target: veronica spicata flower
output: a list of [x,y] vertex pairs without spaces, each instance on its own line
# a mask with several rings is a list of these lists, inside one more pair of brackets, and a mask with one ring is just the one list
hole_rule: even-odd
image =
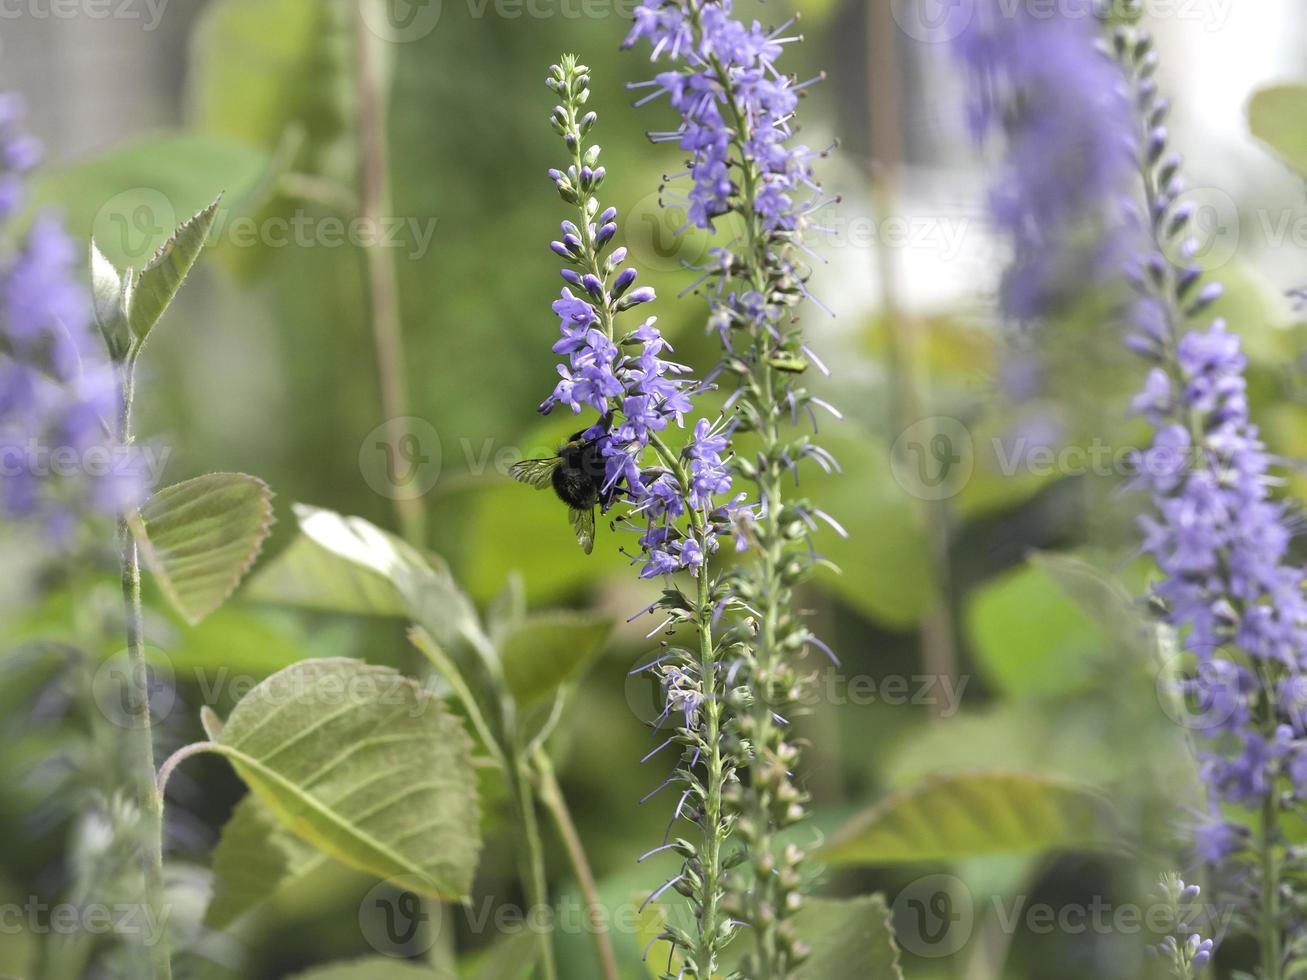
[[[715,231],[718,219],[729,214],[740,233],[711,253],[696,285],[711,307],[707,326],[721,339],[724,354],[715,377],[735,384],[723,433],[755,435],[754,452],[726,464],[708,456],[696,461],[695,483],[706,488],[753,485],[730,516],[737,550],[750,553],[724,579],[719,615],[734,626],[734,643],[721,641],[721,669],[727,684],[717,692],[728,720],[725,756],[749,777],[726,785],[724,801],[737,829],[740,869],[725,875],[726,911],[746,929],[750,947],[740,961],[740,976],[786,977],[809,954],[792,917],[801,908],[803,848],[779,843],[778,832],[805,818],[807,797],[796,783],[798,748],[789,741],[787,718],[801,698],[802,682],[798,664],[813,649],[830,653],[795,613],[794,589],[822,559],[814,540],[819,520],[843,534],[839,524],[787,485],[806,460],[833,472],[838,464],[807,435],[789,432],[800,419],[816,424],[815,408],[840,414],[802,383],[810,366],[826,371],[806,341],[794,310],[809,294],[805,236],[823,202],[811,170],[816,153],[794,140],[794,116],[803,88],[777,67],[789,24],[772,31],[734,18],[730,1],[644,0],[625,44],[648,41],[651,60],[664,68],[643,86],[652,90],[642,103],[665,96],[680,120],[676,129],[650,134],[656,142],[674,143],[687,155],[687,170],[672,181],[689,181],[682,201],[663,190],[663,204],[685,203],[689,225]],[[712,977],[715,952],[731,934],[710,914],[701,889],[691,892],[700,932],[691,938],[670,929],[665,937],[687,950],[687,967],[698,977]],[[700,442],[713,440],[713,430],[703,427]]]
[[[116,423],[118,400],[115,372],[94,329],[89,296],[78,280],[78,250],[53,217],[39,216],[18,243],[0,252],[0,507],[12,517],[35,520],[59,538],[69,533],[75,513],[87,509],[114,517],[137,502],[143,488],[137,466],[115,443],[111,427]],[[22,115],[20,103],[12,96],[0,99],[0,233],[24,203],[24,176],[38,163],[39,147],[19,129]]]
[[[811,176],[812,152],[804,145],[788,145],[799,88],[774,65],[788,39],[781,36],[788,24],[774,31],[765,31],[756,20],[748,26],[733,17],[731,0],[714,3],[682,3],[675,0],[647,0],[635,11],[635,22],[624,43],[627,48],[644,38],[653,46],[653,61],[664,57],[685,64],[689,70],[664,70],[650,84],[658,90],[644,101],[666,92],[684,125],[674,131],[654,135],[656,139],[674,141],[689,154],[692,187],[687,196],[689,218],[697,227],[712,228],[713,219],[731,210],[732,198],[738,191],[732,158],[732,133],[740,130],[745,154],[757,164],[757,185],[749,203],[766,231],[793,228],[805,207],[802,196],[818,190]],[[724,99],[718,78],[728,74],[736,80],[732,100]]]
[[[595,193],[605,178],[597,144],[583,151],[581,142],[598,117],[581,109],[589,95],[587,70],[573,62],[556,66],[548,84],[565,98],[551,119],[576,159],[566,170],[551,170],[549,175],[563,199],[582,208],[581,224],[565,220],[551,250],[568,264],[560,273],[567,284],[552,307],[560,322],[560,338],[552,349],[567,360],[558,366],[559,382],[540,408],[545,414],[561,403],[577,414],[590,409],[600,417],[581,437],[597,444],[604,462],[604,500],[624,497],[631,505],[622,525],[639,533],[641,576],[650,578],[686,569],[695,575],[716,546],[717,528],[727,524],[729,506],[713,499],[730,491],[730,475],[721,457],[729,445],[703,420],[680,457],[690,484],[688,498],[668,463],[660,432],[683,425],[700,385],[688,377],[689,369],[666,356],[674,352],[651,316],[629,332],[617,333],[617,317],[656,298],[653,288],[636,286],[637,270],[623,266],[628,251],[623,247],[607,250],[618,229],[616,208],[600,209]],[[709,515],[704,534],[690,534],[684,526],[686,504]]]

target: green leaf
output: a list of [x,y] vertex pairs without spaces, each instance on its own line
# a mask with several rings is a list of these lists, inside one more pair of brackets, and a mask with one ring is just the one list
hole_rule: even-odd
[[90,248],[90,263],[93,309],[95,320],[113,361],[121,361],[126,355],[130,346],[130,332],[127,326],[124,276],[101,251],[93,239]]
[[1307,176],[1307,86],[1300,84],[1286,84],[1264,88],[1254,93],[1248,105],[1248,118],[1252,133],[1266,144],[1292,169],[1302,176]]
[[471,743],[461,723],[416,682],[389,669],[341,658],[303,661],[258,684],[232,711],[217,739],[180,750],[161,769],[163,784],[178,763],[193,753],[207,751],[225,755],[257,797],[293,833],[339,861],[433,898],[463,899],[468,895],[481,846],[476,781],[471,762]]
[[[326,655],[323,650],[345,654],[349,639],[344,630],[327,627],[309,632],[286,617],[273,614],[269,609],[247,607],[237,603],[228,603],[208,616],[195,628],[179,631],[180,635],[168,647],[170,656],[178,663],[216,678],[220,686],[225,679],[250,678],[252,683],[310,656],[311,649],[318,656]],[[232,692],[238,697],[246,691],[239,690]]]
[[982,855],[1038,853],[1051,850],[1097,847],[1105,843],[1106,808],[1102,797],[1082,785],[1049,777],[1001,772],[971,772],[930,776],[916,786],[895,794],[853,820],[821,852],[822,859],[834,864],[874,865],[955,860]]
[[469,980],[524,980],[532,975],[539,952],[539,943],[533,930],[523,929],[494,944],[489,950],[472,959],[461,972]]
[[273,895],[286,878],[306,873],[327,859],[320,851],[285,829],[265,805],[254,795],[249,795],[239,803],[224,828],[212,858],[213,892],[205,917],[205,926],[222,930]]
[[221,199],[221,194],[210,205],[179,226],[175,232],[131,281],[128,287],[126,301],[129,326],[138,343],[143,343],[160,320],[175,297],[205,247],[216,218]]
[[795,918],[795,928],[812,950],[812,955],[794,974],[796,980],[902,980],[898,950],[893,931],[890,912],[882,896],[874,895],[848,900],[809,898]]
[[612,621],[605,615],[556,611],[533,615],[506,633],[500,645],[505,680],[515,700],[520,704],[533,703],[549,696],[562,686],[580,676],[599,654],[612,630]]
[[973,593],[964,614],[974,651],[987,679],[1010,696],[1024,698],[1053,696],[1082,688],[1092,678],[1096,659],[1103,660],[1108,641],[1098,622],[1088,616],[1043,567],[1026,566],[1001,577]]
[[430,966],[421,966],[391,957],[379,956],[319,967],[291,975],[287,980],[457,980],[446,971],[436,969]]
[[802,493],[847,528],[847,540],[822,523],[815,547],[842,570],[839,574],[823,569],[817,580],[848,605],[883,624],[904,629],[918,623],[934,603],[936,593],[921,521],[915,502],[895,480],[890,464],[890,449],[881,440],[844,422],[823,429],[820,442],[839,460],[843,473],[827,474],[814,467],[804,474]]
[[249,580],[242,591],[242,597],[261,602],[348,614],[403,618],[407,615],[407,606],[397,589],[382,575],[352,561],[344,559],[301,534],[285,550],[262,566]]
[[164,594],[188,623],[195,625],[220,606],[233,591],[258,555],[272,523],[271,492],[260,479],[242,474],[220,473],[203,476],[165,488],[151,497],[142,507],[132,525],[144,560],[155,576]]
[[293,508],[304,535],[333,555],[380,576],[391,584],[402,599],[412,619],[427,629],[441,647],[451,650],[469,642],[484,653],[489,646],[472,602],[457,586],[444,563],[434,556],[424,554],[393,535],[360,518],[343,516],[329,511],[298,504]]

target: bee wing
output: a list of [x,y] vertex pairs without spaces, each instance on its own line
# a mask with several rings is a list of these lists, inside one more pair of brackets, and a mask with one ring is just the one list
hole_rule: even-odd
[[553,473],[561,463],[561,459],[557,457],[527,460],[519,462],[512,466],[509,472],[513,479],[532,486],[538,489],[544,489],[551,486]]
[[578,540],[583,550],[587,555],[592,553],[595,539],[595,523],[594,508],[582,509],[569,509],[570,520]]

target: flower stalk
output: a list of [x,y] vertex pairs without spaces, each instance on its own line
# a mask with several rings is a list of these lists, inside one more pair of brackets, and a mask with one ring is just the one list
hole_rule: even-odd
[[1258,923],[1262,978],[1280,980],[1284,975],[1284,938],[1290,928],[1279,892],[1291,875],[1281,820],[1307,797],[1307,727],[1302,709],[1307,686],[1301,655],[1307,647],[1307,602],[1302,593],[1303,570],[1289,563],[1290,524],[1285,505],[1271,497],[1272,461],[1250,417],[1240,340],[1208,311],[1223,293],[1196,262],[1198,246],[1192,231],[1193,207],[1184,200],[1181,156],[1170,151],[1166,122],[1169,106],[1156,85],[1157,54],[1148,31],[1124,25],[1113,34],[1114,52],[1126,70],[1139,124],[1137,139],[1148,249],[1131,276],[1140,297],[1133,309],[1130,347],[1152,367],[1132,407],[1156,428],[1153,445],[1140,456],[1141,481],[1152,493],[1156,514],[1144,519],[1145,547],[1165,575],[1153,595],[1167,622],[1179,632],[1196,668],[1184,687],[1201,704],[1215,706],[1201,726],[1200,770],[1215,814],[1222,804],[1244,808],[1253,816],[1255,848],[1246,847],[1247,833],[1217,817],[1197,831],[1199,856],[1213,864],[1242,864],[1261,890]]
[[777,833],[805,818],[807,797],[792,780],[800,753],[788,737],[788,719],[801,697],[802,681],[795,665],[811,646],[826,650],[794,613],[794,590],[819,562],[809,540],[820,518],[840,530],[830,518],[799,495],[790,500],[785,483],[808,458],[829,471],[837,466],[829,454],[789,428],[802,412],[815,423],[814,406],[837,413],[803,386],[802,377],[817,360],[795,322],[795,307],[808,297],[803,234],[822,205],[811,171],[812,151],[792,143],[792,120],[801,86],[773,65],[787,38],[732,19],[729,3],[701,3],[694,0],[649,0],[639,8],[627,45],[647,38],[656,60],[665,53],[680,64],[648,83],[653,97],[666,94],[682,119],[678,130],[652,135],[655,141],[675,141],[690,154],[686,202],[690,223],[707,230],[728,215],[739,232],[727,246],[715,249],[699,285],[712,307],[710,322],[726,351],[717,375],[734,379],[729,432],[749,438],[752,453],[734,458],[734,478],[754,489],[755,506],[736,510],[737,548],[752,555],[726,579],[726,595],[740,616],[743,641],[729,665],[732,683],[725,707],[729,751],[742,759],[750,778],[730,784],[726,801],[747,866],[729,880],[729,915],[749,926],[753,946],[742,960],[742,975],[758,980],[787,977],[809,954],[791,918],[801,906],[803,849],[793,844],[780,848]]
[[[724,846],[732,830],[725,797],[737,769],[724,741],[722,659],[731,637],[716,638],[714,624],[724,608],[723,594],[711,564],[719,533],[730,526],[732,505],[719,502],[730,489],[727,440],[705,418],[698,421],[688,442],[677,452],[663,438],[670,425],[682,426],[699,386],[682,377],[689,369],[660,356],[670,349],[650,318],[632,332],[620,334],[616,321],[622,313],[655,299],[652,288],[635,288],[636,270],[621,267],[626,249],[605,250],[617,232],[616,209],[602,209],[595,194],[605,178],[598,145],[584,143],[598,116],[584,108],[589,98],[589,69],[568,55],[552,68],[547,85],[561,97],[550,119],[572,157],[568,169],[549,172],[562,199],[577,208],[577,221],[565,221],[551,250],[567,264],[560,272],[567,286],[553,308],[561,322],[561,338],[553,349],[568,360],[558,368],[560,380],[540,411],[547,413],[564,404],[575,414],[592,409],[600,418],[575,438],[594,449],[601,471],[591,474],[597,485],[597,502],[605,510],[622,502],[626,515],[613,526],[639,534],[639,551],[630,555],[642,578],[665,578],[663,597],[646,611],[665,616],[660,628],[693,630],[695,649],[669,648],[650,666],[666,689],[668,708],[663,717],[678,716],[678,730],[666,743],[682,747],[676,772],[658,788],[680,783],[684,789],[673,820],[688,817],[699,829],[697,844],[679,838],[650,853],[674,850],[683,858],[680,871],[649,896],[652,902],[673,888],[688,899],[696,922],[693,933],[670,925],[663,937],[684,953],[684,976],[709,979],[719,973],[721,953],[735,929],[725,912],[726,878]],[[693,598],[686,595],[671,576],[688,571],[697,581]]]

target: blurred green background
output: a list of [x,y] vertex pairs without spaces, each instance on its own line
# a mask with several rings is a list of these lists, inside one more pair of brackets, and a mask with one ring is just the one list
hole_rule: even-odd
[[[907,860],[822,868],[820,890],[835,896],[884,891],[894,909],[909,978],[1140,977],[1143,935],[1117,929],[1042,932],[994,913],[1016,900],[1064,907],[1139,901],[1157,870],[1187,867],[1185,827],[1200,803],[1182,736],[1162,706],[1153,659],[1108,582],[1141,592],[1147,573],[1133,564],[1130,497],[1117,461],[1141,434],[1124,413],[1139,372],[1121,350],[1108,298],[1038,336],[1012,336],[989,312],[1004,253],[983,222],[983,175],[961,128],[960,92],[943,45],[920,42],[912,3],[808,0],[758,8],[768,24],[799,14],[806,43],[786,48],[786,68],[800,78],[828,73],[803,102],[801,139],[831,151],[820,172],[842,201],[814,245],[829,261],[815,269],[812,290],[835,315],[805,310],[813,346],[835,373],[813,385],[848,416],[821,429],[844,474],[807,474],[808,493],[850,530],[848,542],[826,535],[819,546],[844,569],[804,592],[817,632],[842,656],[840,669],[813,662],[815,698],[797,724],[816,813],[806,837],[831,835],[854,815],[932,773],[977,769],[1060,776],[1100,789],[1116,804],[1112,848],[1042,850],[1042,843],[962,860]],[[512,461],[544,452],[571,428],[534,411],[552,384],[557,264],[546,246],[566,212],[544,175],[560,158],[543,81],[550,62],[572,50],[590,65],[609,183],[632,257],[661,295],[655,311],[685,363],[707,366],[716,356],[699,297],[676,298],[712,242],[656,203],[664,175],[681,169],[674,147],[647,141],[645,130],[671,128],[664,103],[633,110],[627,84],[650,76],[646,54],[618,52],[630,6],[620,0],[436,0],[383,12],[371,27],[389,84],[386,146],[392,192],[380,251],[396,273],[429,544],[481,605],[520,572],[531,605],[601,609],[620,625],[574,698],[555,745],[556,764],[606,899],[619,906],[661,881],[633,860],[661,840],[674,800],[636,804],[665,774],[638,761],[654,743],[640,719],[648,695],[627,676],[650,649],[630,615],[651,601],[605,528],[593,558],[579,554],[560,507],[506,479]],[[138,427],[168,454],[167,481],[225,469],[259,475],[277,492],[278,522],[265,561],[295,536],[290,503],[305,502],[398,528],[376,433],[383,423],[364,248],[347,240],[360,177],[355,8],[342,0],[130,0],[108,18],[99,4],[56,8],[29,0],[0,19],[0,84],[23,93],[50,157],[34,193],[121,265],[139,265],[179,222],[225,191],[215,244],[147,352]],[[1235,9],[1216,4],[1157,24],[1207,235],[1204,255],[1230,289],[1223,304],[1254,358],[1254,391],[1272,447],[1295,460],[1307,455],[1303,336],[1282,292],[1302,282],[1302,186],[1246,134],[1242,105],[1257,84],[1293,73],[1307,49],[1302,10],[1284,0]],[[0,898],[58,900],[98,832],[79,817],[123,766],[96,726],[81,720],[87,697],[61,624],[112,615],[112,581],[83,568],[77,592],[14,530],[0,544],[15,573],[0,585],[0,644],[8,651],[0,764]],[[400,623],[277,608],[240,598],[198,627],[186,628],[154,603],[150,634],[178,674],[177,702],[160,736],[176,745],[200,736],[197,716],[218,676],[260,677],[305,656],[344,655],[419,670]],[[375,949],[358,911],[373,882],[333,866],[286,893],[231,935],[199,937],[188,975],[269,978]],[[170,855],[202,896],[207,855],[242,789],[224,762],[199,759],[169,789]],[[951,874],[974,899],[974,917],[929,942],[904,896],[933,874]],[[510,836],[487,784],[486,849],[477,890],[493,904],[517,902]],[[473,953],[493,945],[496,931],[447,909],[437,943]],[[922,418],[951,435],[949,465],[918,472],[913,443]],[[30,976],[38,935],[0,928],[0,971]],[[595,976],[587,937],[575,929],[556,938],[565,978]],[[617,935],[624,969],[643,977],[638,935]],[[558,895],[575,892],[557,847],[550,868]]]

